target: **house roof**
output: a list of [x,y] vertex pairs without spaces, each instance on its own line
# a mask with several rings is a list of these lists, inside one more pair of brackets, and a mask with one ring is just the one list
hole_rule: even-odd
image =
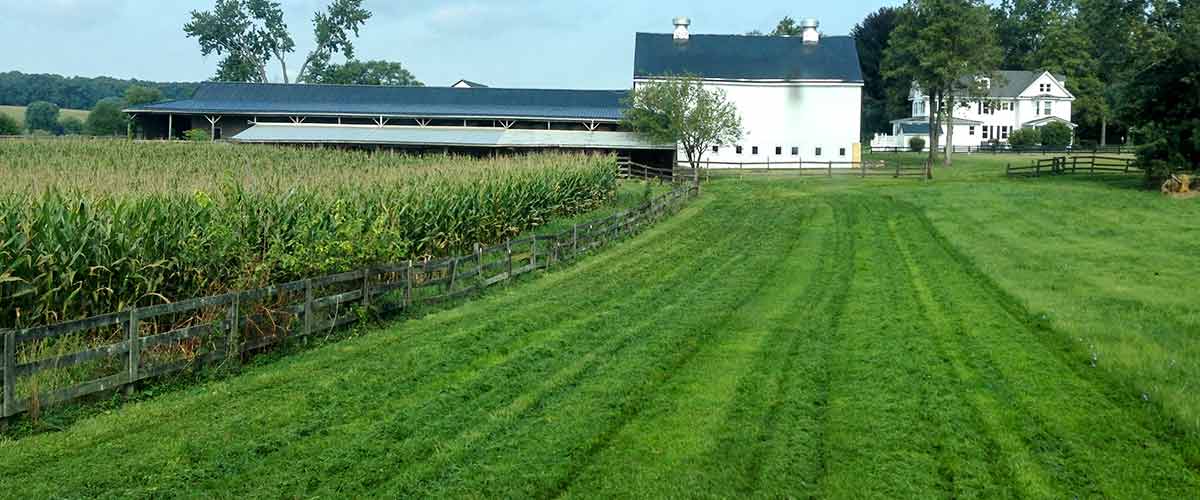
[[798,37],[724,35],[691,35],[687,41],[676,41],[671,34],[637,33],[636,38],[634,77],[649,77],[691,74],[703,78],[745,80],[829,80],[858,83],[863,82],[856,45],[852,38],[843,36],[825,36],[817,44],[806,44]]
[[471,88],[488,88],[488,86],[484,84],[464,79],[461,79],[455,83],[451,85],[451,87],[464,88],[462,87]]
[[1053,122],[1061,122],[1073,129],[1077,127],[1077,125],[1067,120],[1057,116],[1048,116],[1028,121],[1023,123],[1021,127],[1038,127]]
[[[1029,87],[1045,71],[1000,70],[993,73],[991,86],[988,90],[988,97],[1017,97]],[[1066,76],[1051,74],[1061,85],[1065,80]],[[964,85],[970,85],[974,79],[969,77],[962,81]]]
[[616,121],[622,117],[622,102],[629,93],[624,90],[570,90],[376,86],[354,85],[266,84],[208,82],[200,84],[192,98],[129,108],[127,112],[149,113],[321,115],[405,116],[416,117],[543,119],[578,119]]
[[[921,123],[928,124],[928,117],[909,117],[890,121],[893,123],[910,124]],[[979,125],[983,123],[982,121],[972,120],[959,117],[954,117],[953,120],[955,125]]]
[[601,132],[460,127],[396,127],[272,124],[260,123],[232,137],[233,142],[288,144],[379,144],[392,145],[521,148],[658,149],[674,150],[674,145],[655,145],[630,132]]

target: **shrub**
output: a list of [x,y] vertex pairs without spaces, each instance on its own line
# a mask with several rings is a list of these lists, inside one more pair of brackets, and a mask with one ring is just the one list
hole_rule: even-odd
[[85,128],[84,121],[74,116],[63,116],[59,122],[60,128],[63,134],[70,135],[81,135]]
[[210,131],[198,128],[194,128],[186,131],[183,135],[186,140],[194,142],[205,142],[211,140],[211,136]]
[[908,144],[910,151],[915,152],[920,152],[924,151],[926,143],[925,139],[921,137],[913,137],[909,139]]
[[42,130],[57,135],[60,131],[58,122],[59,118],[60,110],[58,106],[48,102],[42,101],[38,101],[30,104],[26,109],[25,116],[25,125],[31,131]]
[[0,113],[0,136],[7,135],[20,135],[22,131],[21,124],[11,115]]
[[125,105],[123,100],[118,98],[107,98],[100,100],[87,117],[86,126],[87,133],[98,136],[123,136],[128,134],[128,119],[122,110]]
[[1052,122],[1040,128],[1041,142],[1044,146],[1051,147],[1065,147],[1071,144],[1072,134],[1070,127],[1063,123],[1059,122]]
[[1038,129],[1034,128],[1022,128],[1011,132],[1008,139],[1009,144],[1015,148],[1022,148],[1034,146],[1041,142],[1041,135]]

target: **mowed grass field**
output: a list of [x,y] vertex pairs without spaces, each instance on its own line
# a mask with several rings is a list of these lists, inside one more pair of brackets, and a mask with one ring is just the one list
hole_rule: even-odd
[[1200,205],[1130,188],[1138,180],[1070,179],[1005,180],[996,176],[1004,160],[962,158],[954,169],[938,169],[935,183],[787,178],[719,179],[679,214],[647,232],[579,263],[449,309],[259,366],[227,379],[192,386],[74,423],[63,431],[0,442],[0,495],[25,498],[103,496],[154,497],[671,497],[996,498],[1200,498],[1200,400],[1187,397],[1198,377],[1196,293],[1185,259],[1191,246],[1186,222],[1200,216]]
[[[27,106],[16,106],[0,105],[0,114],[7,114],[17,119],[20,124],[24,124],[24,117]],[[85,110],[67,109],[61,109],[60,113],[60,117],[72,116],[85,121],[90,111]]]

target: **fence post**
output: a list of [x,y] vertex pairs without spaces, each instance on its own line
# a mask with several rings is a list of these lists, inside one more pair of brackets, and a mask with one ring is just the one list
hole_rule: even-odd
[[532,238],[530,245],[530,256],[529,267],[532,269],[536,269],[537,265],[537,257],[538,239],[535,234]]
[[512,256],[511,239],[507,239],[505,243],[506,259],[506,281],[513,279],[512,272]]
[[576,255],[578,252],[578,224],[574,224],[572,231],[572,256]]
[[410,308],[412,303],[412,290],[413,274],[412,270],[413,266],[413,260],[409,258],[405,271],[405,285],[403,303],[404,307],[406,310]]
[[304,291],[305,295],[303,308],[304,316],[303,335],[306,337],[312,333],[313,329],[313,299],[312,280],[307,278],[304,282]]
[[15,396],[15,390],[16,348],[15,330],[7,330],[4,332],[3,371],[3,388],[2,405],[0,405],[0,419],[6,418],[14,414],[16,405]]
[[832,170],[832,161],[829,161],[828,164],[827,173],[828,171],[828,177],[832,178],[833,175]]
[[127,336],[126,342],[129,349],[127,361],[128,373],[127,372],[128,384],[125,388],[126,395],[132,394],[134,386],[133,384],[138,380],[140,361],[140,316],[137,308],[133,308],[129,313],[126,336]]
[[860,161],[861,177],[861,178],[865,179],[867,171],[867,167],[865,162]]
[[233,301],[228,307],[226,313],[227,328],[226,345],[227,357],[232,359],[240,354],[240,329],[239,318],[240,294],[236,294]]
[[483,279],[483,274],[482,244],[476,242],[474,248],[476,266],[475,273],[475,288],[478,289],[482,287]]
[[371,267],[369,266],[363,270],[362,297],[362,308],[369,310],[371,303],[371,289],[370,285]]

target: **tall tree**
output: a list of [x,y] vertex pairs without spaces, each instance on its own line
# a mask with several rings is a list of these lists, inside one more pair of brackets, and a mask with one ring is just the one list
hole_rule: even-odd
[[86,118],[85,131],[89,134],[97,136],[115,136],[128,134],[129,128],[128,118],[122,110],[125,108],[126,104],[122,99],[113,97],[100,100]]
[[56,105],[43,101],[31,103],[26,109],[25,116],[25,122],[26,128],[30,131],[43,131],[55,134],[60,133],[59,120],[60,108]]
[[802,29],[794,19],[786,15],[782,20],[780,20],[776,27],[769,35],[772,36],[798,36],[802,35]]
[[1028,69],[1036,67],[1032,58],[1046,44],[1052,25],[1059,20],[1067,16],[1076,0],[1002,0],[993,12],[998,38],[1003,53],[1001,66],[1006,69]]
[[[1073,21],[1087,41],[1089,58],[1094,64],[1093,81],[1077,83],[1088,85],[1092,89],[1087,95],[1088,101],[1079,103],[1085,125],[1091,125],[1098,121],[1101,145],[1107,143],[1109,125],[1116,117],[1121,103],[1127,101],[1121,97],[1137,67],[1145,67],[1146,55],[1161,47],[1157,41],[1145,40],[1144,19],[1149,3],[1145,0],[1078,0],[1078,9]],[[1139,41],[1147,43],[1141,44],[1145,50],[1139,48]]]
[[378,61],[362,61],[352,60],[342,64],[332,64],[322,67],[317,71],[311,73],[307,83],[408,86],[424,86],[413,75],[398,62]]
[[124,94],[124,99],[128,106],[137,106],[161,101],[163,98],[162,92],[157,88],[135,85],[127,88]]
[[650,141],[660,144],[677,144],[683,151],[693,171],[693,184],[699,188],[699,172],[703,156],[712,146],[736,143],[743,135],[740,117],[734,104],[727,99],[724,91],[718,88],[709,89],[697,78],[689,76],[668,78],[637,86],[632,93],[627,104],[623,121],[626,126]]
[[[981,0],[909,0],[898,12],[895,28],[885,53],[883,74],[888,77],[911,81],[930,96],[929,109],[930,141],[929,161],[931,166],[935,159],[941,120],[945,118],[952,128],[952,111],[956,105],[957,96],[963,93],[963,81],[974,82],[978,78],[990,76],[1000,61],[1000,52],[990,20],[990,12]],[[951,149],[947,147],[945,161],[947,165],[952,164]]]
[[895,26],[897,9],[893,7],[884,7],[869,15],[852,29],[851,36],[855,39],[864,79],[863,100],[864,116],[862,134],[865,139],[875,132],[885,132],[891,119],[906,114],[908,92],[911,87],[911,82],[886,78],[882,73],[884,54]]
[[[295,43],[288,31],[280,4],[270,0],[217,0],[213,11],[191,11],[191,20],[183,28],[188,37],[197,38],[203,55],[217,54],[223,56],[216,76],[219,80],[261,82],[269,82],[267,66],[272,60],[278,63],[284,83],[291,83],[286,57],[295,50]],[[305,57],[296,76],[298,82],[306,81],[311,70],[317,70],[329,64],[335,54],[340,54],[349,60],[355,56],[352,38],[357,37],[361,26],[371,17],[371,13],[361,6],[363,0],[334,0],[325,11],[315,13],[313,19],[314,47]]]

